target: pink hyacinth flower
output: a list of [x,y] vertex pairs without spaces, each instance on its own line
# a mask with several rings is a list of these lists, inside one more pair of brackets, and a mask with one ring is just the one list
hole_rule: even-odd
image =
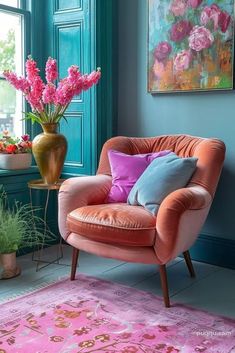
[[88,75],[83,75],[83,90],[87,90],[93,86],[95,84],[97,84],[101,76],[101,72],[99,68],[97,71],[94,71]]
[[27,79],[30,84],[33,82],[36,77],[38,77],[40,70],[37,68],[37,64],[30,56],[26,62],[26,73]]
[[81,74],[80,78],[75,82],[77,83],[74,83],[74,94],[77,95],[78,95],[82,92],[83,88],[83,77]]
[[36,76],[38,77],[35,77],[33,82],[31,84],[31,92],[35,98],[35,99],[40,100],[42,99],[42,93],[44,89],[45,85],[40,77],[41,76]]
[[44,104],[47,104],[54,103],[55,96],[56,90],[56,86],[54,84],[50,83],[48,83],[45,87],[42,94],[42,99]]
[[25,95],[26,94],[29,92],[30,87],[29,83],[26,79],[22,77],[18,77],[15,73],[9,71],[5,71],[4,70],[3,75],[7,80],[12,85],[18,90],[22,91]]
[[55,103],[60,105],[64,106],[70,103],[75,93],[75,91],[73,85],[69,82],[68,78],[66,78],[60,81],[56,90],[55,97]]
[[45,71],[46,75],[46,79],[48,83],[51,83],[57,79],[58,77],[57,63],[56,60],[50,57],[49,57],[46,63]]
[[68,79],[70,83],[75,84],[76,84],[77,80],[79,80],[81,76],[81,74],[78,67],[79,66],[73,65],[69,67],[68,72]]
[[44,107],[42,101],[40,100],[38,100],[37,96],[35,96],[31,91],[26,97],[26,99],[29,103],[33,111],[38,111],[39,113],[44,111]]
[[79,70],[78,66],[74,65],[72,65],[68,70],[68,79],[69,83],[73,86],[74,90],[74,95],[78,95],[81,93],[83,85],[83,77]]
[[92,83],[93,85],[97,84],[101,76],[101,69],[99,68],[98,67],[97,71],[94,71],[90,73],[88,77],[89,77],[89,79]]
[[82,88],[84,91],[89,89],[91,87],[90,83],[88,79],[88,75],[86,74],[84,74],[83,77],[83,84]]

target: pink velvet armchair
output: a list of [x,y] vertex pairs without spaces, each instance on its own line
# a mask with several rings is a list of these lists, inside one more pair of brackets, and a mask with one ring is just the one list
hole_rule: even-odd
[[[100,256],[122,260],[123,261],[159,265],[160,276],[165,306],[170,307],[166,268],[166,264],[182,253],[185,259],[190,274],[193,278],[195,275],[189,252],[189,248],[193,245],[207,216],[214,196],[225,156],[225,146],[223,142],[217,139],[202,138],[186,135],[167,135],[149,138],[114,137],[106,142],[103,147],[96,176],[90,176],[70,178],[62,184],[59,194],[59,226],[62,237],[73,247],[73,253],[71,273],[71,280],[75,279],[79,250],[89,252]],[[157,216],[153,215],[141,206],[131,206],[125,203],[107,204],[105,200],[110,189],[112,180],[107,152],[110,148],[128,154],[146,153],[170,149],[181,157],[198,157],[197,167],[187,187],[174,191],[165,198],[160,206]]]

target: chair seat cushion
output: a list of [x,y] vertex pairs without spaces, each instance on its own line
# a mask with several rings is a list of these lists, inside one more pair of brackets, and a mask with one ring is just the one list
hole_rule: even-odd
[[106,204],[81,207],[72,211],[67,218],[67,223],[68,229],[72,232],[83,236],[95,241],[122,245],[141,246],[151,246],[155,243],[156,225],[156,217],[142,207],[140,206],[132,206],[121,203],[114,204]]

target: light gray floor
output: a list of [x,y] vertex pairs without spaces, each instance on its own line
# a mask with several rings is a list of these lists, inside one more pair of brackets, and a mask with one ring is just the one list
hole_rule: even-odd
[[[197,262],[193,262],[196,273],[196,279],[190,278],[184,260],[178,258],[169,264],[167,269],[171,301],[174,302],[183,303],[196,308],[200,308],[210,312],[230,317],[235,319],[235,271],[233,270]],[[156,294],[161,296],[161,289],[159,276],[157,266],[126,263],[110,259],[99,258],[93,255],[81,252],[79,262],[79,272],[119,283]],[[22,273],[20,277],[5,281],[0,281],[0,302],[6,299],[40,287],[55,280],[69,276],[70,271],[71,249],[69,246],[63,245],[64,256],[60,264],[52,264],[36,272],[36,263],[32,261],[31,254],[19,257],[18,262],[22,268]],[[50,259],[55,258],[57,248],[54,246],[44,250],[44,255]]]

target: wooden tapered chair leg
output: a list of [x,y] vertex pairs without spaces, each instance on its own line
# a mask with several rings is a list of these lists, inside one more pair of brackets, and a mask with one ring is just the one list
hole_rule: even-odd
[[163,293],[164,300],[165,306],[165,307],[169,308],[170,306],[169,294],[168,285],[166,269],[166,265],[159,265],[159,269],[161,281],[161,285]]
[[189,251],[185,251],[184,253],[183,251],[183,255],[187,266],[191,277],[195,277],[196,276],[195,273],[191,259]]
[[71,281],[75,279],[76,272],[78,260],[79,250],[75,248],[73,248],[72,261],[71,270],[71,274],[70,279]]

